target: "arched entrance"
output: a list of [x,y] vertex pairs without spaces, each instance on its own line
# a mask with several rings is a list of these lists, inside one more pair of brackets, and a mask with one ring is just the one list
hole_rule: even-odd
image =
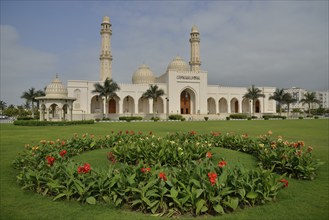
[[216,103],[214,99],[215,98],[208,98],[207,102],[208,108],[208,114],[216,114]]
[[260,113],[260,101],[258,100],[256,100],[255,105],[255,113]]
[[191,97],[188,91],[185,90],[181,93],[180,98],[180,102],[181,104],[180,103],[181,114],[191,114]]
[[237,98],[233,98],[231,101],[231,113],[238,113],[239,111],[239,104]]
[[227,113],[228,111],[228,107],[227,100],[225,98],[221,98],[219,101],[219,112],[222,113]]
[[112,114],[110,113],[116,113],[116,103],[115,98],[114,100],[113,98],[109,100],[109,104],[108,113]]

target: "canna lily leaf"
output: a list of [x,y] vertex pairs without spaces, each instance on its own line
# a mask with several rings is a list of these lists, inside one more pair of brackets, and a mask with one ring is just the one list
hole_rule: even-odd
[[88,197],[86,200],[86,201],[88,204],[95,205],[96,203],[96,199],[95,198],[91,196],[92,197]]

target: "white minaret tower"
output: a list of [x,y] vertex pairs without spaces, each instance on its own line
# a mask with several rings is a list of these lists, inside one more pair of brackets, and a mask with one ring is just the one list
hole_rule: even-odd
[[200,70],[201,63],[200,58],[200,41],[199,32],[196,26],[194,25],[191,30],[190,36],[191,52],[190,59],[190,63],[189,61],[191,71],[199,72]]
[[102,41],[101,44],[100,64],[100,80],[104,82],[106,78],[112,79],[112,62],[111,47],[110,40],[112,33],[110,21],[110,19],[108,16],[104,16],[101,24],[102,28],[100,32]]

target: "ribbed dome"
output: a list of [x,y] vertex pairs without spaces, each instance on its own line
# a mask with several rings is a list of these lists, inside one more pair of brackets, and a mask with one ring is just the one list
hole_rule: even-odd
[[57,74],[56,77],[46,88],[46,92],[45,90],[46,97],[57,98],[67,98],[68,96],[68,91],[67,89],[58,78]]
[[180,71],[189,71],[189,67],[186,63],[181,57],[177,56],[168,66],[167,68],[167,72],[169,69],[172,69]]
[[143,64],[135,71],[135,72],[132,77],[132,80],[133,84],[151,84],[155,82],[155,77],[153,73],[147,65]]

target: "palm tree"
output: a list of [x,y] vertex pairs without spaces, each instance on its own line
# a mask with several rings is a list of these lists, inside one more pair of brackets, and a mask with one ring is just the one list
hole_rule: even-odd
[[164,90],[162,89],[158,89],[160,88],[156,85],[150,85],[150,87],[147,91],[142,94],[142,97],[145,98],[149,99],[153,99],[153,115],[154,113],[153,117],[155,117],[155,111],[156,113],[155,105],[156,107],[157,98],[158,98],[164,95]]
[[273,94],[273,96],[272,94],[269,98],[270,100],[274,100],[278,103],[279,107],[279,115],[281,115],[282,111],[282,106],[285,93],[286,94],[283,89],[279,89],[277,88]]
[[91,92],[93,93],[97,93],[100,95],[98,96],[104,97],[106,105],[106,115],[108,112],[108,100],[116,96],[117,95],[116,92],[121,89],[120,88],[117,83],[112,80],[113,79],[106,78],[103,84],[99,83],[95,83],[94,86],[95,89]]
[[286,93],[283,95],[283,99],[282,103],[287,105],[288,111],[288,117],[290,113],[290,104],[297,102],[297,99],[293,98],[291,94],[290,93]]
[[[36,97],[41,97],[46,95],[45,92],[45,88],[44,90],[40,90],[36,91]],[[35,102],[37,103],[37,107],[39,110],[39,100],[35,99]]]
[[308,93],[304,94],[304,98],[299,101],[304,105],[304,104],[308,104],[308,112],[310,115],[311,111],[311,104],[315,103],[319,104],[321,103],[320,100],[316,99],[316,93],[314,92],[306,92]]
[[7,103],[1,100],[0,101],[0,108],[2,111],[7,107]]
[[33,87],[27,91],[23,92],[22,96],[20,97],[27,100],[26,101],[31,103],[31,109],[33,119],[34,117],[34,106],[35,98],[38,97],[38,94],[34,87]]
[[252,85],[251,87],[247,89],[247,93],[242,97],[244,98],[248,98],[246,99],[252,100],[253,112],[253,116],[255,112],[255,102],[258,98],[262,97],[266,97],[265,96],[260,89],[254,87],[256,86]]

